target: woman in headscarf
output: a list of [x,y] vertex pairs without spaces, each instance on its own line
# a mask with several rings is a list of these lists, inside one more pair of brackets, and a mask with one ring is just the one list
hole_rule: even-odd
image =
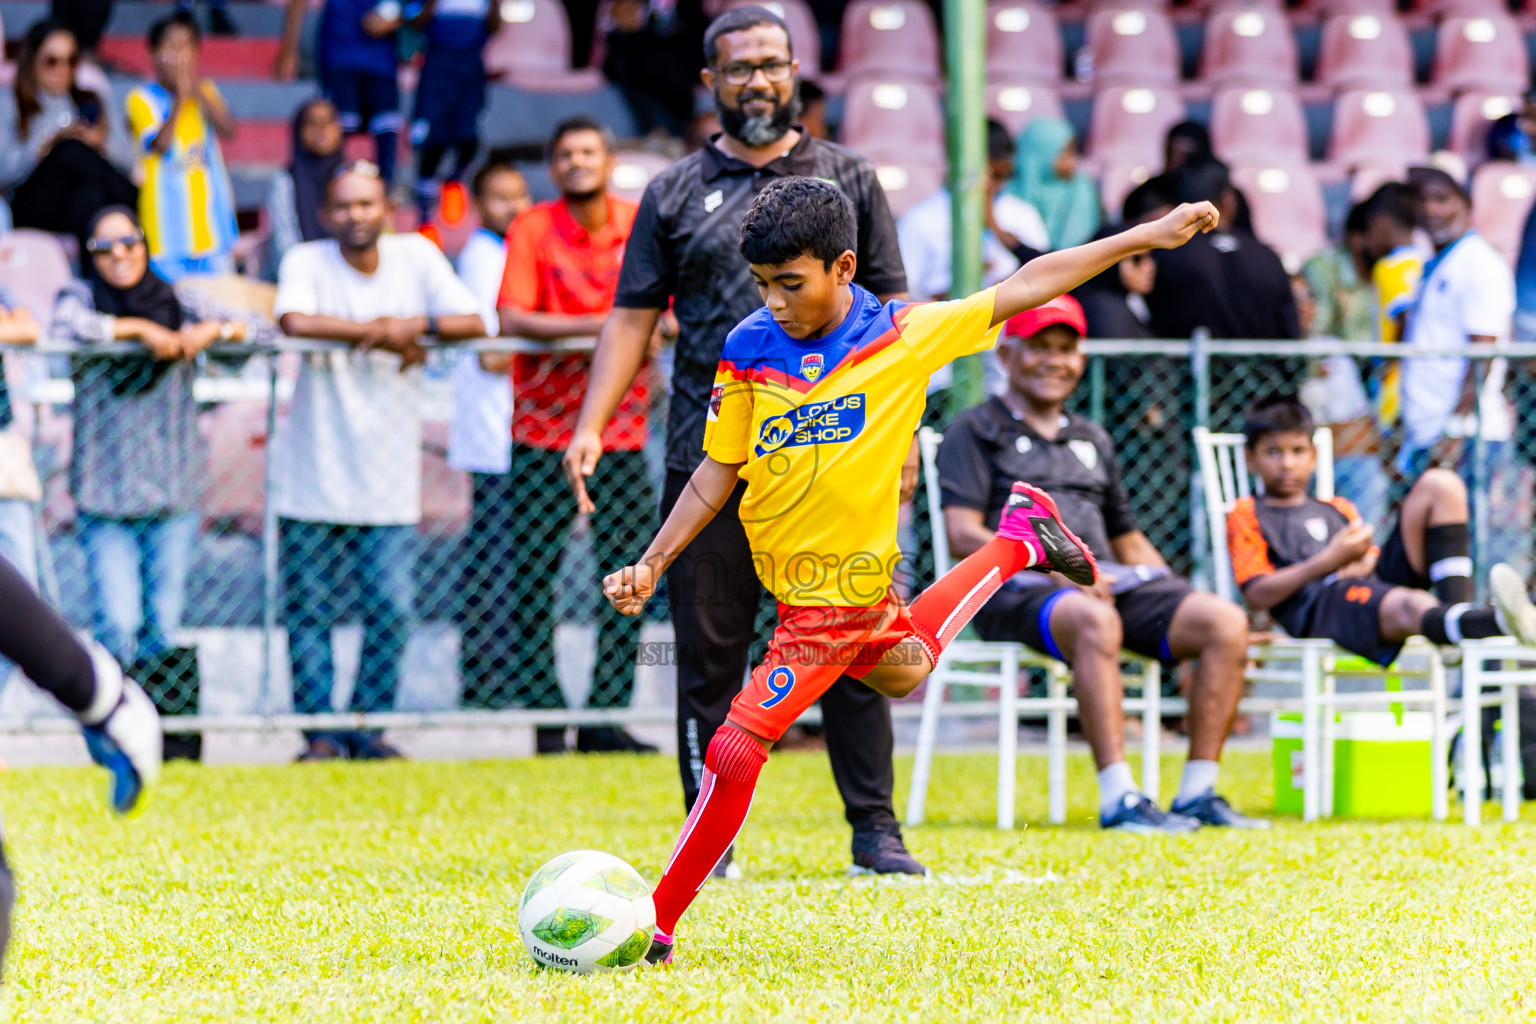
[[1097,187],[1091,178],[1078,170],[1078,150],[1073,129],[1065,119],[1043,118],[1031,122],[1020,135],[1016,164],[1017,170],[1011,186],[1012,192],[1032,205],[1044,220],[1053,250],[1079,245],[1091,239],[1101,220]]
[[198,506],[207,474],[207,448],[199,432],[193,388],[198,355],[219,342],[272,339],[275,327],[254,314],[222,309],[188,283],[173,288],[151,270],[143,231],[134,210],[118,205],[101,210],[91,222],[87,236],[88,282],[74,282],[59,294],[54,313],[53,336],[84,348],[116,342],[134,342],[138,349],[97,358],[85,353],[73,358],[75,391],[71,483],[79,534],[87,558],[94,634],[123,665],[145,665],[172,649],[172,634],[179,628],[190,552],[199,526]]
[[343,135],[336,107],[328,99],[316,98],[301,105],[294,117],[292,127],[292,160],[286,173],[276,175],[265,206],[272,231],[268,278],[275,280],[278,265],[288,249],[300,242],[314,241],[328,237],[321,213],[326,185],[343,162]]
[[11,205],[15,228],[27,227],[81,237],[93,212],[111,203],[136,204],[138,190],[123,172],[132,168],[134,154],[120,113],[107,98],[80,87],[76,75],[80,54],[74,35],[61,23],[44,20],[33,24],[25,34],[11,88],[0,91],[0,190],[13,190]]

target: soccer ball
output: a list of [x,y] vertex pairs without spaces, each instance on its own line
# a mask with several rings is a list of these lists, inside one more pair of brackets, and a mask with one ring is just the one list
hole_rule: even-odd
[[656,921],[650,888],[631,866],[610,854],[593,851],[580,851],[562,854],[545,864],[531,878],[523,891],[518,920],[526,949],[537,963],[579,973],[594,973],[632,968],[642,961],[651,944]]

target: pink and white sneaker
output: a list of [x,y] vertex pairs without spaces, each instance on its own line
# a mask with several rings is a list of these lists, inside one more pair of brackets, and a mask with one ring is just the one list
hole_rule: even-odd
[[1042,572],[1057,571],[1075,584],[1089,587],[1097,578],[1096,560],[1089,548],[1064,525],[1054,502],[1046,492],[1023,482],[1015,481],[1012,487],[1012,493],[1000,519],[997,536],[1021,542],[1033,552],[1036,561],[1029,567]]
[[651,945],[645,957],[647,964],[669,966],[673,958],[674,940],[672,936],[664,934],[658,930],[654,933]]

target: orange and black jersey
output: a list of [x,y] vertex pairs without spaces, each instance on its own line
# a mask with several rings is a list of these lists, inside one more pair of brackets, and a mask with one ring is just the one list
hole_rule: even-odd
[[[1227,520],[1227,537],[1233,572],[1239,587],[1246,587],[1252,580],[1306,560],[1321,551],[1335,534],[1361,518],[1355,506],[1345,498],[1337,497],[1327,500],[1309,497],[1304,504],[1296,506],[1275,506],[1249,496],[1239,500]],[[1293,636],[1304,636],[1312,607],[1329,580],[1323,578],[1308,582],[1293,596],[1272,609],[1272,616]]]

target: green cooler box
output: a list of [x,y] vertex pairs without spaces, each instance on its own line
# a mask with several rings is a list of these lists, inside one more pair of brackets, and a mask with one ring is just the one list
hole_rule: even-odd
[[[1432,811],[1431,714],[1424,712],[1361,711],[1336,713],[1334,756],[1334,815],[1344,817],[1386,818],[1395,817],[1428,817]],[[1301,714],[1295,712],[1273,714],[1271,721],[1276,814],[1303,814],[1303,763]]]

